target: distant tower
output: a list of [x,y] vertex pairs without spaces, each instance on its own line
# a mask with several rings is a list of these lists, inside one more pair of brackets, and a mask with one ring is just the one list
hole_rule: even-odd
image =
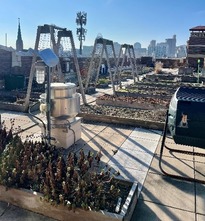
[[80,25],[80,28],[77,28],[77,32],[76,33],[80,42],[80,55],[82,55],[82,41],[86,40],[85,39],[85,35],[87,31],[84,27],[83,29],[83,25],[86,25],[87,21],[87,13],[83,12],[78,12],[77,14],[76,23],[79,27]]
[[22,51],[23,49],[23,42],[21,34],[20,22],[20,18],[18,18],[18,31],[16,43],[16,51]]
[[176,56],[176,35],[173,35],[173,38],[166,39],[167,47],[167,51],[166,53],[167,57],[172,58]]

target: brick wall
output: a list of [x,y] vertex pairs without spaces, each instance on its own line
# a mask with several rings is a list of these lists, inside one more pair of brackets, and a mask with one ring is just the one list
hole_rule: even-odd
[[22,56],[21,59],[22,65],[21,69],[21,73],[27,77],[29,77],[30,73],[31,66],[32,62],[32,56]]
[[12,53],[11,51],[7,51],[2,49],[0,49],[0,79],[4,79],[3,78],[6,74],[11,73],[12,57]]

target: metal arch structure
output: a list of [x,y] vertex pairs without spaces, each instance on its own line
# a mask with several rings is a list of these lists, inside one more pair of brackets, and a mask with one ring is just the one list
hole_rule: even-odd
[[[36,39],[35,43],[34,50],[31,67],[29,78],[28,86],[27,88],[27,92],[24,105],[27,110],[29,106],[30,94],[31,94],[32,86],[35,70],[35,63],[37,60],[38,55],[34,52],[41,49],[40,46],[41,37],[45,36],[44,35],[48,34],[50,38],[50,43],[53,45],[50,45],[50,46],[58,57],[58,51],[57,44],[54,33],[55,35],[56,30],[63,30],[63,28],[58,27],[54,25],[50,25],[46,24],[42,26],[38,26],[37,30]],[[62,74],[61,69],[60,63],[58,63],[57,66],[57,71],[60,76]],[[51,69],[53,69],[52,71],[53,73],[54,68]],[[62,76],[61,77],[62,79]]]
[[[134,50],[134,49],[133,45],[126,44],[122,44],[120,48],[120,49],[116,65],[115,73],[115,77],[116,75],[118,76],[120,88],[122,87],[121,82],[121,72],[123,71],[123,67],[125,62],[126,55],[128,55],[128,57],[130,60],[132,68],[132,73],[134,84],[136,81],[135,77],[136,75],[138,79],[138,77],[137,68],[135,55]],[[120,65],[120,60],[122,57],[122,61]]]
[[[35,63],[37,60],[38,56],[35,52],[39,50],[44,49],[44,46],[42,49],[40,44],[41,42],[41,38],[45,37],[43,36],[45,35],[49,35],[49,39],[46,39],[46,41],[50,40],[50,45],[49,45],[53,50],[55,54],[59,57],[59,51],[60,43],[59,45],[60,40],[59,40],[62,36],[64,37],[69,37],[71,42],[73,55],[74,55],[74,60],[77,72],[79,84],[81,85],[81,91],[84,104],[86,101],[83,89],[82,90],[82,85],[79,68],[76,51],[74,43],[73,36],[71,31],[67,31],[66,28],[62,28],[55,25],[50,25],[46,24],[42,26],[38,26],[37,31],[36,39],[34,48],[32,61],[27,90],[27,92],[24,105],[27,110],[29,106],[30,95],[31,95],[32,86],[35,70]],[[55,72],[56,70],[60,82],[63,82],[64,80],[62,73],[60,61],[55,68],[52,68],[52,72],[51,74]],[[69,35],[67,36],[63,36],[64,35]]]
[[57,47],[60,48],[60,43],[62,38],[69,40],[70,40],[72,53],[73,55],[74,62],[77,74],[78,81],[80,89],[81,94],[82,96],[83,102],[84,104],[88,103],[86,101],[85,93],[83,87],[81,76],[79,65],[77,57],[77,55],[75,47],[73,35],[71,30],[62,30],[58,31],[58,36]]
[[115,75],[112,75],[110,60],[109,54],[108,51],[108,47],[111,47],[112,53],[114,60],[114,64],[116,67],[116,55],[114,47],[113,41],[99,37],[101,38],[96,38],[95,41],[92,53],[92,55],[88,71],[85,86],[85,91],[87,91],[91,76],[93,71],[95,71],[96,68],[93,66],[96,65],[95,61],[98,60],[97,69],[95,80],[95,86],[96,86],[99,76],[100,67],[102,63],[102,59],[105,52],[105,57],[107,61],[108,69],[108,70],[110,74],[110,78],[113,90],[113,94],[115,95],[115,87],[114,85]]

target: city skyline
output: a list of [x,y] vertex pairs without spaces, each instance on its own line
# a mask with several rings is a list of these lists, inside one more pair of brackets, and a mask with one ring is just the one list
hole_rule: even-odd
[[22,39],[23,39],[25,49],[34,47],[37,29],[38,25],[52,24],[72,30],[76,47],[79,48],[79,42],[76,33],[77,26],[75,22],[77,12],[82,11],[87,12],[87,24],[85,27],[87,31],[83,45],[89,46],[94,45],[95,38],[100,34],[105,38],[121,44],[127,43],[132,44],[139,42],[143,48],[147,48],[151,40],[155,40],[158,42],[162,42],[176,34],[177,42],[177,46],[186,44],[190,34],[189,29],[199,25],[205,25],[204,19],[205,13],[205,1],[201,0],[179,1],[175,0],[169,1],[165,3],[161,0],[144,0],[141,2],[134,0],[100,0],[96,1],[90,0],[71,0],[69,1],[61,0],[60,4],[53,0],[45,1],[36,0],[34,5],[33,0],[21,0],[21,4],[16,0],[8,1],[4,0],[0,0],[0,17],[1,21],[0,28],[0,45],[6,45],[10,47],[16,48],[16,43],[18,27],[18,18],[20,18]]

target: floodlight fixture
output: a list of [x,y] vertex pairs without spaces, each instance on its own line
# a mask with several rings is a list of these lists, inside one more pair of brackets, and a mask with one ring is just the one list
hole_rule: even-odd
[[43,84],[45,80],[46,68],[45,63],[42,61],[38,61],[35,63],[36,75],[36,80],[38,84]]

